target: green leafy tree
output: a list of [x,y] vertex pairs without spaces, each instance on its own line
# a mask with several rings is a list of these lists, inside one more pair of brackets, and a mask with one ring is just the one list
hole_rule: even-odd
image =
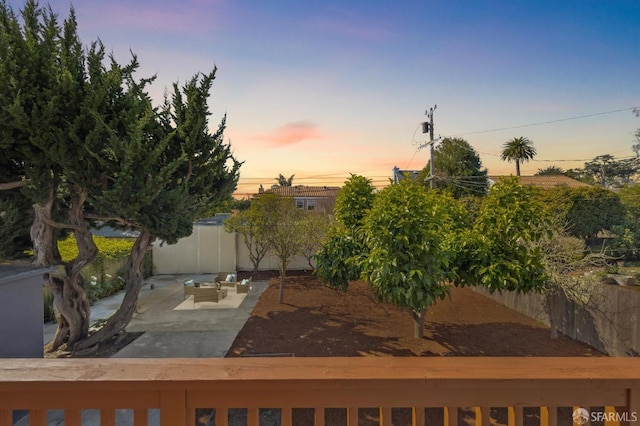
[[460,284],[480,284],[492,292],[505,290],[526,293],[533,291],[542,291],[545,281],[545,271],[540,249],[530,244],[541,239],[549,230],[549,217],[533,188],[520,186],[517,179],[506,179],[495,185],[484,199],[472,230],[464,232],[462,236],[455,241],[456,250],[459,254],[457,268]]
[[545,273],[539,249],[530,246],[544,233],[546,221],[542,204],[533,195],[533,189],[521,187],[516,180],[505,181],[494,186],[483,200],[473,225],[464,204],[450,196],[436,191],[427,191],[421,184],[406,180],[382,190],[376,197],[372,207],[368,210],[360,227],[352,229],[339,222],[332,226],[322,248],[318,253],[316,273],[323,282],[335,288],[347,290],[349,281],[360,278],[369,282],[378,298],[409,309],[415,324],[415,335],[422,336],[426,309],[447,294],[450,285],[484,285],[491,291],[513,290],[522,292],[542,291]]
[[630,158],[617,160],[612,156],[607,154],[595,157],[591,162],[586,162],[584,165],[583,173],[589,176],[601,186],[606,187],[619,188],[630,183],[631,179],[640,169],[640,158]]
[[581,238],[596,237],[600,231],[611,231],[624,220],[624,209],[619,196],[614,192],[605,188],[597,187],[579,187],[575,188],[559,187],[540,192],[542,198],[554,216],[559,218],[567,225],[569,233],[573,236]]
[[315,268],[313,263],[314,255],[321,246],[324,238],[331,224],[331,216],[325,213],[320,212],[316,213],[311,212],[307,212],[301,216],[301,253],[306,259],[310,269],[312,272]]
[[[434,150],[435,180],[435,187],[448,190],[455,198],[472,195],[474,196],[485,195],[488,187],[487,170],[482,167],[482,163],[479,156],[473,147],[465,140],[461,138],[445,138]],[[430,161],[418,176],[418,180],[423,182],[430,172]]]
[[226,232],[235,232],[242,236],[243,242],[248,249],[249,257],[253,265],[253,270],[254,274],[258,270],[260,263],[267,253],[268,249],[265,233],[263,212],[259,210],[261,206],[259,203],[252,203],[248,209],[232,216],[224,221],[224,225]]
[[303,235],[302,216],[304,212],[296,208],[291,198],[283,197],[270,193],[265,193],[253,202],[262,213],[263,217],[263,234],[270,252],[278,259],[280,276],[279,303],[284,303],[284,291],[287,267],[294,258],[302,252],[303,244]]
[[566,170],[565,175],[569,177],[591,185],[596,185],[597,183],[593,176],[587,173],[584,169],[578,168],[574,168]]
[[24,252],[31,247],[29,230],[33,221],[31,200],[22,193],[22,175],[23,167],[12,158],[1,158],[0,163],[0,186],[5,185],[5,190],[0,190],[0,242],[0,258],[10,259],[24,256]]
[[516,165],[516,176],[520,176],[520,163],[533,159],[537,153],[532,141],[525,137],[516,137],[504,143],[501,155],[501,159],[509,162],[514,161]]
[[315,268],[314,272],[322,282],[329,283],[334,287],[347,290],[349,280],[357,280],[360,276],[360,259],[365,255],[366,249],[362,230],[364,218],[371,208],[376,195],[375,190],[370,179],[362,176],[352,174],[338,193],[334,209],[334,222],[329,229],[320,249],[315,254]]
[[375,195],[375,188],[372,184],[372,181],[366,177],[352,174],[338,193],[334,210],[334,214],[336,221],[353,230],[359,229],[362,225],[364,218],[372,206]]
[[410,310],[414,323],[414,337],[423,337],[425,317],[428,307],[448,294],[456,254],[448,248],[457,231],[468,224],[468,218],[463,207],[449,196],[433,191],[427,191],[424,185],[406,179],[397,184],[388,186],[378,194],[365,221],[364,232],[367,255],[362,264],[362,277],[370,283],[378,299]]
[[615,160],[613,156],[606,154],[608,155],[601,155],[596,157],[590,162],[585,163],[584,168],[585,172],[594,177],[601,187],[606,187],[608,182],[612,180],[616,173],[616,168],[617,168]]
[[[29,215],[25,214],[29,209],[25,206],[20,206],[12,199],[8,197],[0,197],[0,241],[4,241],[0,246],[0,259],[12,259],[24,256],[24,251],[29,249],[29,227],[32,221]],[[24,197],[18,197],[20,201]]]
[[634,260],[640,258],[640,186],[635,185],[624,187],[617,193],[624,208],[624,220],[619,224],[611,227],[616,236],[613,242],[612,247],[615,255],[628,260]]

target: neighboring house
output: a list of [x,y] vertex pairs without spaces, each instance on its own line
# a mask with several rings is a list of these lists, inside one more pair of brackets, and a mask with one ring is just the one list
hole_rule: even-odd
[[421,171],[422,170],[403,170],[399,169],[396,165],[392,170],[393,170],[393,183],[396,184],[401,180],[406,179],[404,178],[409,177],[413,180],[416,180]]
[[261,186],[256,197],[263,193],[272,193],[281,196],[293,198],[295,204],[297,208],[305,210],[323,210],[327,212],[332,212],[338,192],[341,187],[317,186],[306,186],[299,185],[295,186],[275,186],[265,191]]
[[[591,185],[577,180],[564,175],[542,175],[538,176],[520,176],[519,179],[520,184],[524,186],[532,186],[544,189],[550,189],[558,187],[566,187],[570,188],[581,187],[587,187]],[[508,176],[487,176],[490,188],[494,184],[499,182],[501,178],[505,178]]]

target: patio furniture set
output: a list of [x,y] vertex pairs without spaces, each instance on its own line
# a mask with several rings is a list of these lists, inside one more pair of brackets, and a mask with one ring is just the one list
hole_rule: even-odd
[[194,303],[205,302],[218,302],[228,296],[228,288],[234,288],[237,294],[248,294],[251,287],[251,278],[245,279],[240,282],[237,281],[237,274],[233,273],[224,273],[220,272],[213,282],[199,282],[191,279],[184,282],[184,300],[188,297],[193,296]]

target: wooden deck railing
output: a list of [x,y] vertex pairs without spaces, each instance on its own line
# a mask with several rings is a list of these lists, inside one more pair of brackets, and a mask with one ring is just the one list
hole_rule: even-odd
[[297,425],[292,415],[293,408],[312,408],[311,423],[325,425],[325,408],[347,408],[346,421],[351,426],[358,425],[358,408],[379,407],[379,425],[391,425],[391,408],[412,407],[413,424],[425,425],[425,407],[444,407],[444,423],[451,425],[458,424],[457,407],[470,407],[476,424],[489,425],[490,407],[509,407],[509,424],[522,425],[524,407],[539,407],[539,423],[553,425],[559,422],[557,407],[618,407],[617,414],[607,418],[609,424],[640,424],[640,358],[415,358],[365,357],[361,358],[243,358],[221,359],[94,359],[0,360],[0,426],[12,426],[12,410],[30,410],[30,426],[46,425],[46,409],[64,409],[66,426],[81,426],[80,414],[82,409],[100,409],[102,426],[115,425],[115,409],[133,409],[135,426],[147,425],[149,408],[159,408],[161,426],[195,425],[196,408],[215,407],[216,426],[228,425],[228,408],[247,408],[247,425],[259,425],[259,408],[281,408],[281,425]]

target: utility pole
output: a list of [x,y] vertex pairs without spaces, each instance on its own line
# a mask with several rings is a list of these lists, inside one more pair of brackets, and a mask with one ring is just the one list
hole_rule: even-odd
[[[427,115],[429,122],[422,122],[422,133],[429,133],[431,139],[427,143],[430,148],[430,176],[426,179],[430,179],[430,188],[434,189],[435,168],[434,159],[434,145],[438,141],[434,139],[434,129],[433,114],[438,105],[435,105],[424,113]],[[426,145],[423,145],[418,148],[422,148]]]

